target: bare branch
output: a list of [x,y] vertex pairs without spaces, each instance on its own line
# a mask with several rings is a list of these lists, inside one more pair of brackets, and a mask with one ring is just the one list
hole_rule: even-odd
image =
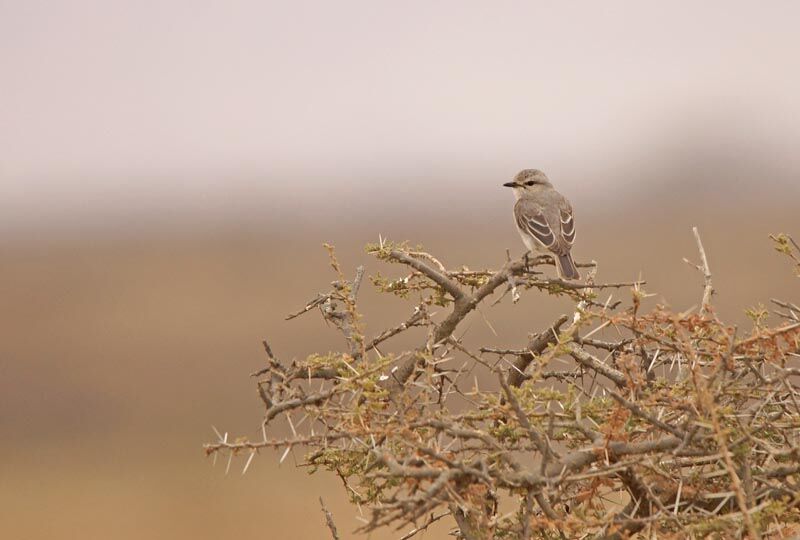
[[567,349],[571,356],[583,366],[604,376],[613,381],[618,387],[623,388],[627,385],[627,379],[621,372],[607,365],[600,360],[584,350],[572,345],[568,345]]
[[418,534],[418,533],[426,531],[432,524],[447,516],[451,515],[451,511],[447,511],[441,513],[437,515],[431,514],[427,521],[421,526],[415,528],[402,536],[399,540],[408,540]]
[[410,328],[417,326],[422,326],[421,321],[427,320],[428,316],[424,306],[418,306],[407,320],[400,324],[382,332],[371,340],[365,347],[367,351],[371,350],[384,341]]
[[398,250],[392,250],[389,254],[389,258],[402,263],[420,272],[430,279],[451,295],[454,300],[458,300],[464,296],[464,293],[457,283],[449,278],[442,272],[431,267],[408,253]]
[[320,294],[315,298],[307,303],[304,307],[297,311],[292,313],[285,317],[285,320],[291,320],[301,315],[306,313],[311,310],[329,300],[331,294],[329,293],[327,294]]
[[547,347],[557,342],[561,326],[566,323],[569,318],[567,315],[561,315],[548,329],[535,336],[528,344],[526,353],[514,360],[512,366],[508,373],[508,384],[513,387],[518,387],[525,379],[524,374],[530,364],[533,360],[535,355],[539,355],[543,353]]
[[[714,291],[712,281],[712,277],[705,250],[702,243],[697,226],[692,228],[697,246],[701,259],[701,265],[693,265],[702,273],[704,280],[704,287],[701,305],[701,314],[707,314],[711,306],[711,297]],[[684,258],[684,261],[690,264],[688,260]]]
[[321,496],[319,499],[322,511],[325,516],[326,525],[330,531],[333,540],[340,540],[339,534],[335,525],[332,513],[327,509]]

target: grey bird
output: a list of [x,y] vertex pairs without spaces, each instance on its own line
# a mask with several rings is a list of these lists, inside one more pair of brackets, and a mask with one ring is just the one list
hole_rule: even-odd
[[554,188],[548,178],[542,171],[534,169],[525,169],[518,173],[512,182],[505,183],[504,186],[513,188],[517,200],[514,207],[515,222],[524,243],[529,250],[539,253],[551,254],[555,261],[558,274],[562,279],[577,280],[580,276],[570,252],[575,240],[575,227],[572,207],[569,201]]

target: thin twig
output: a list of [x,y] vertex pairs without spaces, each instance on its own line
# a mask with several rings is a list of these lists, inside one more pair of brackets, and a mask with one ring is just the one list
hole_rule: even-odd
[[340,540],[340,539],[333,517],[332,513],[327,509],[321,496],[319,499],[322,511],[325,516],[326,525],[330,531],[333,540]]
[[[701,265],[695,265],[698,270],[702,273],[704,280],[704,285],[703,294],[701,302],[701,314],[704,315],[709,312],[711,305],[711,297],[714,292],[712,281],[712,277],[705,250],[702,243],[699,232],[696,226],[692,228],[696,243],[701,259]],[[688,260],[684,258],[684,261],[690,264]]]
[[451,511],[446,511],[442,513],[437,515],[431,514],[427,521],[422,526],[415,528],[402,536],[399,540],[408,540],[419,533],[426,530],[434,523],[447,516],[451,515]]

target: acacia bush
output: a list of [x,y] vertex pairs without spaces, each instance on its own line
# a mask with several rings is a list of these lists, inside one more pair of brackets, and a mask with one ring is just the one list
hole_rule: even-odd
[[[307,466],[338,474],[351,501],[366,513],[362,532],[396,526],[400,538],[409,539],[439,520],[451,520],[454,535],[467,540],[498,538],[546,539],[609,538],[788,538],[800,529],[800,398],[797,385],[800,369],[800,308],[786,300],[773,300],[776,312],[750,311],[755,325],[746,332],[719,320],[712,307],[713,282],[704,249],[695,228],[702,280],[699,308],[678,314],[661,306],[643,310],[644,283],[595,283],[595,264],[581,264],[589,269],[585,284],[544,277],[541,267],[553,264],[549,256],[506,261],[499,270],[450,270],[426,251],[384,241],[366,248],[376,259],[405,269],[399,277],[374,276],[370,279],[381,292],[415,302],[409,318],[371,337],[365,335],[356,300],[365,274],[361,266],[348,281],[330,246],[330,260],[338,279],[290,319],[315,310],[343,335],[343,349],[289,361],[278,360],[266,343],[267,367],[253,374],[265,409],[261,440],[228,440],[227,434],[205,446],[206,453],[242,457],[246,469],[258,451],[303,449]],[[453,334],[460,322],[483,302],[515,301],[529,290],[570,298],[575,307],[524,342],[506,348],[469,349]],[[788,236],[773,236],[776,249],[786,255],[800,277],[800,249]],[[392,338],[413,328],[422,336],[414,349],[392,350]],[[603,289],[631,290],[629,302],[603,302]],[[330,535],[340,538],[331,515],[326,512]]]

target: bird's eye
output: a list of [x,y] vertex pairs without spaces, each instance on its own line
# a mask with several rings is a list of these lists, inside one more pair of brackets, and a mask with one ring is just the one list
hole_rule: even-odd
[[536,185],[534,184],[537,182],[530,180],[532,181],[529,181],[525,182],[525,185],[530,186]]

